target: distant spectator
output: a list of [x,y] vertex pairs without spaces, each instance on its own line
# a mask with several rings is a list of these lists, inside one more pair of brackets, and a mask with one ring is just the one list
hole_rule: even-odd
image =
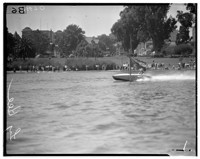
[[22,70],[22,66],[20,64],[19,69],[21,72]]
[[185,68],[190,68],[190,64],[189,63],[185,63]]
[[99,70],[99,65],[96,65],[97,70]]
[[41,66],[41,69],[44,73],[44,66]]
[[39,71],[39,68],[36,64],[35,69],[35,71]]
[[29,71],[29,66],[28,64],[26,68],[27,72]]
[[13,71],[15,74],[16,72],[16,68],[14,66]]
[[67,66],[65,64],[64,69],[65,72],[67,70]]
[[158,65],[159,64],[155,63],[155,69],[158,69]]
[[33,64],[32,69],[34,73],[35,71],[35,66]]
[[182,62],[181,65],[182,68],[185,68],[185,63]]
[[178,67],[181,68],[181,63],[178,63]]

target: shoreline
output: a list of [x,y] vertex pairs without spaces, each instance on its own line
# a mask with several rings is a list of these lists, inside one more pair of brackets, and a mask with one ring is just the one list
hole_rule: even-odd
[[[12,71],[6,71],[6,74],[28,74],[45,73],[59,73],[76,72],[116,72],[125,73],[129,73],[129,71],[127,70],[121,70],[118,69],[114,70],[81,70],[73,71],[75,70],[67,71],[62,71],[64,70],[56,71],[28,71],[28,72],[25,70],[21,70],[23,71],[17,70],[16,72]],[[189,72],[196,72],[196,69],[183,69],[179,70],[175,69],[176,70],[171,69],[167,70],[161,69],[149,69],[145,71],[144,74],[155,73],[170,73],[175,72],[173,73]],[[137,71],[133,71],[130,73],[138,73],[139,71],[135,70]]]

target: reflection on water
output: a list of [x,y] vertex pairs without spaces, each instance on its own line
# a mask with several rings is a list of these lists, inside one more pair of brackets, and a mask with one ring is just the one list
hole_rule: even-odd
[[[20,132],[13,141],[7,140],[7,154],[55,154],[59,153],[64,154],[71,153],[93,153],[101,154],[105,153],[142,154],[158,154],[183,155],[195,155],[196,143],[196,118],[195,100],[196,96],[194,74],[193,79],[177,80],[159,80],[131,82],[117,82],[112,79],[113,72],[75,72],[43,73],[33,74],[29,73],[19,74],[7,74],[8,79],[7,84],[13,77],[13,82],[10,92],[11,96],[15,98],[14,104],[22,106],[20,111],[15,117],[8,117],[8,125],[21,128]],[[186,140],[188,141],[186,149],[192,149],[192,152],[171,152],[172,149],[182,149]]]

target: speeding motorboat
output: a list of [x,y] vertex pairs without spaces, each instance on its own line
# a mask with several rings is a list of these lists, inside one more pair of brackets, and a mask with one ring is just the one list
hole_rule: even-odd
[[[128,73],[129,72],[117,74],[112,76],[115,80],[128,81],[135,81],[141,79],[150,78],[152,77],[146,74],[143,73],[145,72],[147,67],[145,62],[143,62],[137,59],[135,59],[130,56],[129,57],[130,60],[129,65],[129,70],[126,70],[130,72]],[[134,66],[134,70],[133,68],[132,66]]]
[[151,78],[151,76],[143,74],[138,74],[140,73],[136,74],[122,73],[123,74],[119,74],[113,75],[113,79],[117,80],[126,81],[135,81],[139,79],[150,78]]

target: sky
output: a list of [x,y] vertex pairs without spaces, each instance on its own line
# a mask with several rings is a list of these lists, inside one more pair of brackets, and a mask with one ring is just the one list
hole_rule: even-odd
[[[85,6],[66,6],[60,5],[52,6],[39,5],[31,6],[29,5],[25,7],[28,9],[26,14],[6,14],[7,25],[9,32],[13,33],[16,31],[21,37],[21,32],[25,27],[29,27],[34,30],[38,29],[41,30],[48,30],[52,29],[55,33],[58,29],[59,30],[63,31],[67,26],[71,24],[75,24],[82,28],[85,32],[85,35],[90,37],[105,34],[109,35],[111,33],[111,29],[114,23],[120,18],[119,14],[123,9],[124,7],[119,5],[113,6]],[[180,4],[173,4],[170,9],[168,15],[173,15],[171,16],[176,18],[177,10],[181,10],[186,11],[184,5],[179,3]],[[8,7],[8,13],[10,13],[12,5]]]

